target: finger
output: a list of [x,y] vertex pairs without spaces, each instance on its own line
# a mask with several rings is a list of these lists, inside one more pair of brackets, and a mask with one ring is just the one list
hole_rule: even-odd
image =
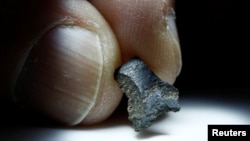
[[121,48],[123,61],[126,61],[132,57],[137,56],[143,60],[160,78],[172,84],[175,80],[180,71],[181,65],[181,56],[177,33],[175,26],[172,8],[173,6],[173,0],[158,0],[154,1],[146,0],[143,1],[139,0],[125,0],[121,1],[113,0],[91,0],[91,2],[103,15],[107,20],[111,26],[117,37]]
[[16,100],[30,106],[59,121],[70,125],[74,125],[80,123],[89,124],[99,122],[108,117],[114,110],[118,104],[121,98],[121,93],[118,86],[113,77],[114,71],[121,63],[121,59],[117,42],[109,26],[104,19],[93,6],[86,1],[72,0],[68,1],[60,0],[48,1],[50,0],[42,0],[38,1],[29,1],[29,3],[23,3],[25,11],[21,17],[23,23],[20,27],[21,30],[19,39],[15,45],[19,49],[16,60],[17,66],[14,75],[12,87],[14,90]]

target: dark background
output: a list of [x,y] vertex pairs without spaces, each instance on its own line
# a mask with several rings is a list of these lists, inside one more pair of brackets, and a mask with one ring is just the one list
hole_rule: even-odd
[[[249,49],[249,33],[247,30],[248,26],[247,21],[250,17],[243,4],[238,1],[228,0],[176,0],[176,19],[179,36],[182,52],[183,67],[180,75],[177,79],[174,85],[180,90],[180,100],[185,100],[185,97],[192,98],[196,96],[209,99],[219,97],[228,102],[240,101],[240,103],[249,103],[249,97],[250,93],[249,86]],[[3,131],[9,126],[20,125],[31,126],[51,123],[45,118],[38,114],[33,114],[29,111],[21,111],[14,105],[9,106],[1,102],[0,109],[3,113],[0,119],[2,122],[0,126]],[[16,29],[12,29],[9,33],[9,28],[14,27],[16,19],[14,17],[19,4],[14,1],[0,1],[0,10],[6,9],[4,6],[7,2],[13,9],[8,11],[11,16],[0,15],[1,20],[0,24],[1,28],[0,33],[6,33],[1,38],[2,43],[5,43],[14,38]],[[122,107],[117,110],[126,111],[126,108]],[[126,98],[121,105],[126,105],[127,101]],[[2,52],[1,55],[9,55]],[[2,44],[3,50],[6,45]],[[224,96],[228,97],[230,98],[224,98]]]
[[249,88],[249,50],[248,52],[249,44],[249,32],[247,32],[248,25],[247,24],[247,20],[250,16],[244,7],[243,3],[230,0],[176,0],[176,20],[182,52],[183,64],[182,72],[176,81],[175,86],[181,90],[209,90],[218,89],[222,90],[229,89],[244,89],[245,93],[247,93]]

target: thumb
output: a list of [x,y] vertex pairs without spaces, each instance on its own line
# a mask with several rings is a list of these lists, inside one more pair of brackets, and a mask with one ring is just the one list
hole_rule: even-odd
[[16,43],[20,50],[18,55],[16,72],[15,71],[12,85],[15,99],[53,118],[58,121],[71,125],[80,123],[89,124],[99,122],[108,117],[114,110],[118,104],[122,96],[119,87],[113,78],[114,70],[121,64],[118,45],[116,40],[109,26],[104,19],[88,1],[83,1],[73,0],[69,1],[57,0],[54,1],[44,0],[38,1],[31,1],[31,7],[25,7],[26,10],[21,18],[24,23],[22,26],[22,38]]

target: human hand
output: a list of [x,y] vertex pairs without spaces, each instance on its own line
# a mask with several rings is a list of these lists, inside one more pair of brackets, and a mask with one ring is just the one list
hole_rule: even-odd
[[[8,48],[2,49],[11,55],[7,57],[11,61],[1,63],[6,68],[4,72],[5,76],[1,83],[6,83],[15,100],[33,108],[58,121],[69,125],[84,124],[93,124],[104,120],[113,112],[119,103],[122,96],[120,89],[117,83],[114,79],[114,71],[123,63],[136,55],[145,62],[151,70],[163,80],[173,84],[181,68],[181,57],[177,34],[174,21],[174,16],[171,9],[173,6],[173,0],[142,1],[138,0],[126,0],[122,1],[112,0],[92,0],[88,1],[80,0],[39,0],[22,2],[20,10],[20,17],[16,24],[18,28],[17,36],[12,41]],[[6,61],[6,56],[2,55],[3,59]],[[2,88],[1,91],[5,92],[6,88]]]

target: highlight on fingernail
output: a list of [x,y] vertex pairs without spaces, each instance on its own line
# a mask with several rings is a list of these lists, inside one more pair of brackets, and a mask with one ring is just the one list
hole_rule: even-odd
[[178,34],[176,25],[176,21],[174,20],[176,20],[176,16],[174,8],[170,7],[172,8],[169,8],[168,13],[166,17],[167,23],[167,30],[171,32],[170,33],[174,36],[177,41],[179,40],[178,38]]
[[71,125],[79,124],[87,115],[94,105],[99,91],[102,68],[102,53],[100,49],[100,45],[99,36],[95,33],[83,28],[74,26],[59,26],[53,28],[43,35],[35,45],[31,47],[24,62],[18,76],[16,80],[15,89],[15,96],[21,103],[26,104],[51,117],[58,121]]

